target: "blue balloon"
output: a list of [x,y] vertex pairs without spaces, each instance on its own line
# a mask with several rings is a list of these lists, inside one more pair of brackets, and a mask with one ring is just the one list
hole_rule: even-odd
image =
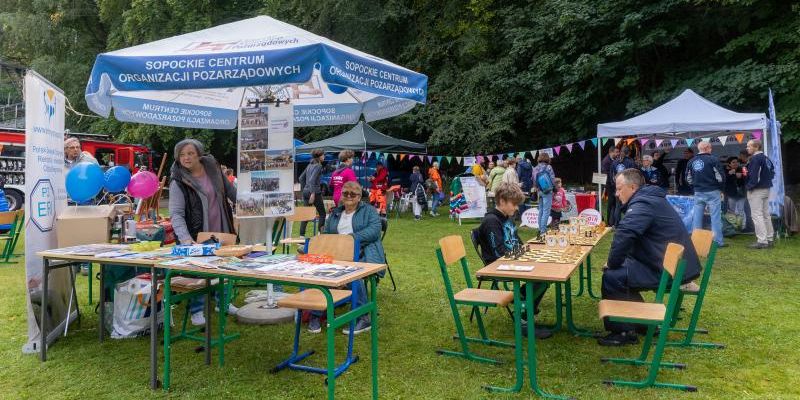
[[66,176],[66,189],[69,196],[73,201],[80,203],[91,199],[99,193],[103,186],[104,178],[102,169],[97,164],[88,162],[81,162],[70,169]]
[[111,168],[110,168],[105,172],[104,179],[104,186],[107,191],[111,193],[117,193],[125,190],[131,178],[131,173],[126,167],[120,166],[116,166]]
[[336,94],[341,94],[347,91],[348,88],[345,86],[334,84],[328,84],[328,89],[332,92]]

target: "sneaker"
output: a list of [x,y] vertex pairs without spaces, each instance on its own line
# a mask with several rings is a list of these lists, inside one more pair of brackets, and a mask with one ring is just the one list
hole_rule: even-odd
[[429,211],[429,213],[430,215],[435,217],[436,215],[433,211]]
[[321,330],[320,318],[312,315],[309,320],[307,328],[308,332],[311,333],[315,334],[320,333],[322,329]]
[[637,334],[633,331],[629,332],[611,333],[604,337],[598,339],[598,344],[602,346],[622,346],[634,344],[638,344],[638,338]]
[[415,221],[419,221],[421,220],[421,216],[417,215],[414,217]]
[[[233,316],[234,316],[238,313],[239,309],[239,308],[232,304],[230,304],[228,305],[227,314]],[[215,312],[219,312],[219,307],[217,306],[215,306],[214,310]]]
[[763,243],[755,242],[748,246],[749,248],[754,249],[766,249],[770,247],[768,243],[767,244]]
[[698,285],[693,281],[687,283],[680,286],[680,290],[685,292],[698,293],[700,289]]
[[[371,323],[368,318],[362,317],[357,320],[355,324],[354,335],[357,335],[364,332],[371,330]],[[350,326],[348,325],[343,329],[342,333],[346,335],[350,335]]]
[[191,316],[191,324],[194,326],[201,326],[205,325],[206,321],[204,315],[202,311],[198,311],[200,312],[193,313]]

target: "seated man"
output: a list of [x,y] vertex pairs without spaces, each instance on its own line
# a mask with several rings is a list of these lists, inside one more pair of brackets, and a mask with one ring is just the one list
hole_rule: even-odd
[[[490,263],[502,257],[516,246],[524,244],[517,233],[517,229],[514,223],[514,217],[519,205],[524,201],[525,196],[518,185],[512,183],[504,182],[499,184],[495,190],[495,208],[486,213],[478,229],[482,257],[485,262]],[[536,329],[536,337],[542,339],[552,336],[552,332],[544,329]],[[538,305],[544,295],[544,291],[535,300],[535,311],[538,311]],[[537,283],[534,287],[534,292],[541,289],[545,284]],[[522,292],[522,298],[524,301],[525,289],[523,285]],[[523,328],[523,333],[527,335],[527,330]]]
[[[683,283],[688,283],[700,275],[700,264],[689,235],[678,214],[666,200],[666,193],[663,188],[651,185],[645,186],[644,177],[638,169],[624,169],[615,179],[618,199],[625,209],[625,215],[617,225],[602,280],[602,298],[607,299],[643,302],[640,291],[657,290],[663,270],[663,260],[667,245],[670,241],[684,246],[683,256],[686,261],[686,265]],[[637,343],[637,325],[604,320],[605,329],[611,333],[597,341],[604,346],[618,346]]]

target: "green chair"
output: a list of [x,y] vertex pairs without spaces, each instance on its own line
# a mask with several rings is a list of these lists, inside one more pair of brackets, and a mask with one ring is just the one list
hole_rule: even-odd
[[[473,354],[469,349],[468,343],[478,343],[486,345],[504,347],[513,347],[513,344],[489,339],[483,322],[482,313],[478,311],[478,307],[504,307],[513,302],[514,298],[513,292],[502,290],[493,290],[473,288],[471,276],[466,259],[466,252],[461,236],[453,235],[442,238],[439,242],[440,248],[436,252],[445,287],[446,292],[458,334],[454,338],[459,340],[461,347],[461,351],[437,350],[438,354],[465,358],[474,361],[489,363],[499,363],[499,361]],[[469,306],[474,312],[480,334],[479,338],[466,336],[458,308],[459,305]],[[457,262],[461,264],[467,288],[455,293],[447,270],[448,266]]]
[[[708,230],[695,229],[692,233],[691,239],[694,247],[699,257],[706,259],[699,286],[695,285],[689,288],[682,287],[678,295],[677,303],[671,323],[670,332],[686,333],[682,341],[667,342],[665,346],[712,348],[725,348],[723,344],[696,342],[693,341],[694,334],[700,332],[707,333],[707,330],[697,328],[699,317],[710,278],[717,250],[717,246],[713,239],[713,232]],[[695,296],[696,298],[690,320],[687,328],[676,328],[675,325],[685,296]]]
[[1,263],[7,264],[16,262],[9,261],[14,255],[14,251],[24,224],[24,215],[22,210],[18,210],[16,211],[0,212],[0,225],[10,225],[9,231],[5,234],[0,235],[0,240],[5,241],[3,248],[2,254],[0,254]]
[[[682,279],[685,268],[685,262],[682,258],[684,249],[680,244],[668,243],[663,263],[664,270],[659,284],[654,303],[611,300],[601,300],[599,304],[599,312],[600,318],[607,318],[611,321],[628,323],[643,324],[648,326],[640,356],[634,359],[626,358],[602,358],[601,362],[606,362],[649,367],[648,376],[642,381],[604,380],[606,385],[632,386],[637,388],[662,387],[695,392],[697,388],[689,385],[655,382],[660,367],[683,369],[687,366],[683,364],[662,362],[663,353],[669,332],[671,320],[676,307]],[[660,327],[655,348],[651,361],[647,360],[656,327]],[[666,305],[663,303],[665,294],[669,295]]]

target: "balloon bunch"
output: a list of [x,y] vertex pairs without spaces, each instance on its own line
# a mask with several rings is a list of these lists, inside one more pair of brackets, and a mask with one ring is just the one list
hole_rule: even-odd
[[140,171],[132,176],[127,168],[123,166],[117,166],[110,168],[104,173],[99,165],[88,162],[82,162],[71,168],[66,176],[66,189],[69,196],[74,202],[81,203],[93,199],[104,187],[110,193],[119,193],[126,189],[132,197],[142,199],[150,197],[157,192],[159,185],[158,179],[154,173],[147,171]]

